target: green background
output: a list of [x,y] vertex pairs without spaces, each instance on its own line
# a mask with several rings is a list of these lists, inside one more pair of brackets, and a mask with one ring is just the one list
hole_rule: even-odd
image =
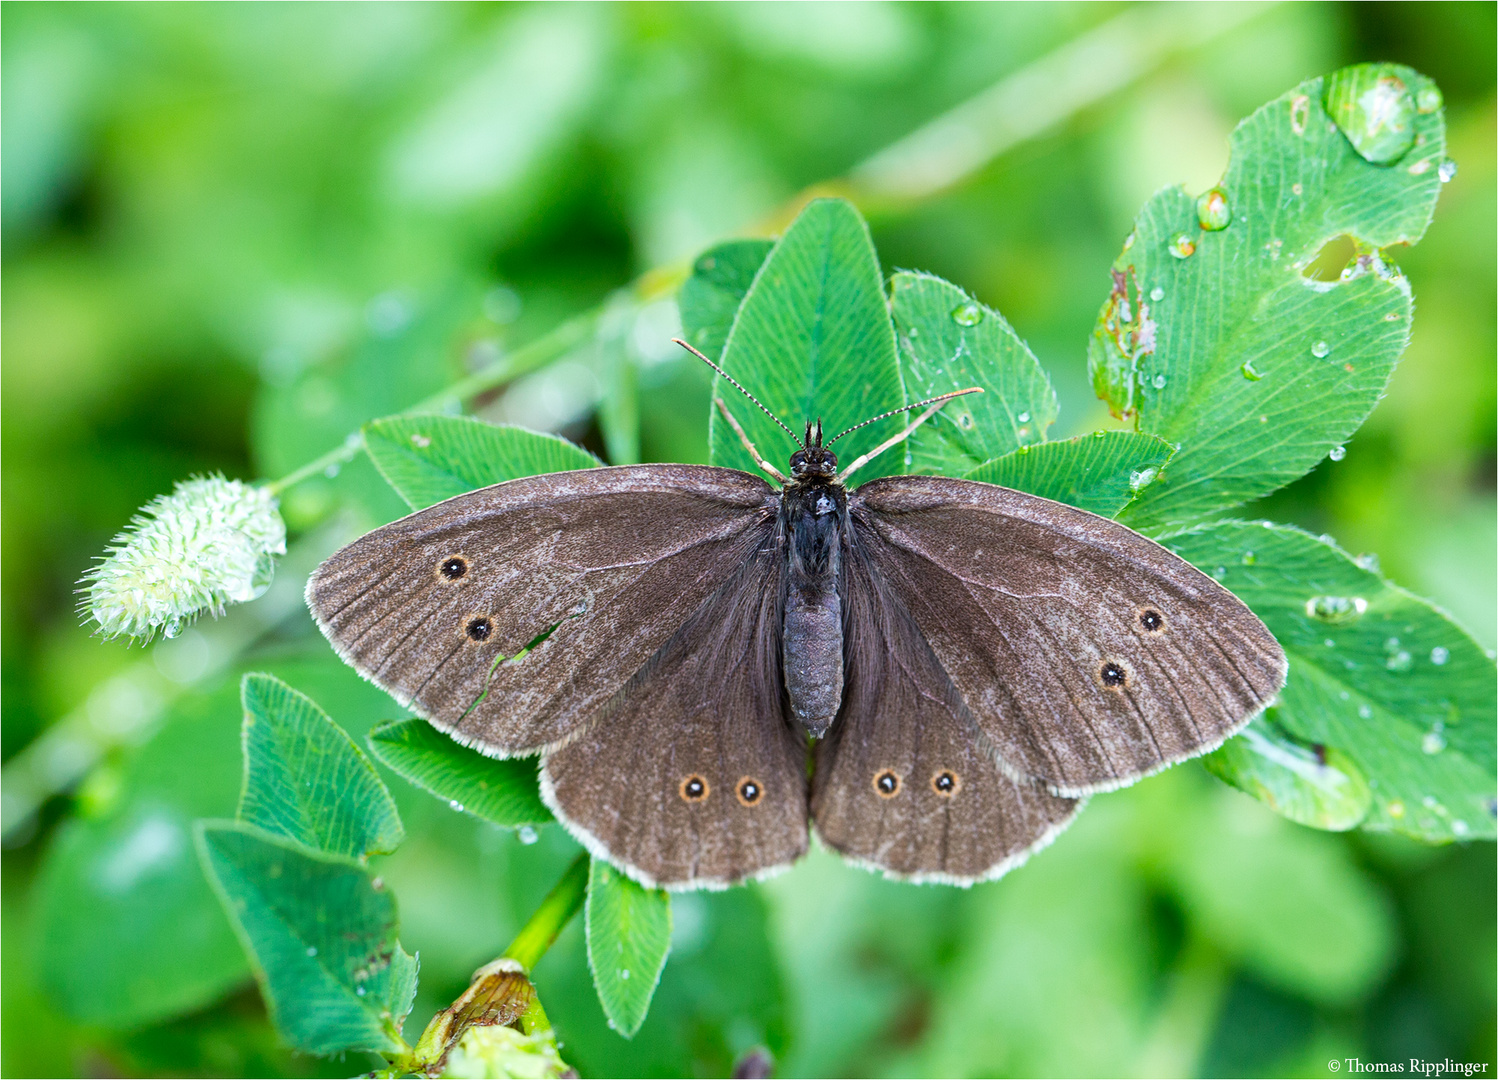
[[[1119,5],[70,6],[2,4],[3,309],[0,313],[0,508],[3,512],[3,753],[7,762],[59,721],[87,731],[106,752],[73,794],[53,797],[3,852],[3,1070],[6,1075],[351,1073],[368,1061],[297,1059],[278,1048],[240,952],[191,855],[190,821],[233,814],[240,785],[238,671],[271,670],[311,696],[357,738],[400,710],[334,660],[295,598],[308,565],[341,541],[404,510],[365,459],[292,491],[283,508],[304,561],[288,556],[275,596],[147,651],[92,640],[73,614],[75,581],[138,506],[192,472],[275,478],[328,449],[364,420],[402,408],[599,303],[638,275],[784,216],[788,201],[1011,74],[1130,13]],[[673,952],[645,1027],[627,1043],[604,1026],[576,924],[535,972],[567,1057],[586,1074],[722,1074],[751,1046],[769,1045],[785,1074],[1325,1074],[1328,1058],[1494,1060],[1494,849],[1300,830],[1189,764],[1095,802],[1059,843],[1009,879],[965,891],[892,885],[820,854],[772,883],[676,901]],[[863,203],[887,275],[902,267],[937,272],[1004,314],[1044,364],[1062,404],[1053,439],[1114,425],[1091,393],[1084,354],[1113,260],[1139,206],[1165,183],[1206,189],[1225,166],[1231,124],[1299,80],[1357,60],[1400,60],[1432,76],[1445,92],[1451,156],[1460,164],[1425,240],[1399,258],[1417,293],[1413,343],[1374,415],[1337,461],[1248,509],[1379,555],[1387,577],[1443,605],[1487,647],[1494,646],[1494,6],[1326,4],[1270,7],[1209,42],[1153,60],[1128,88],[1065,114],[938,195]],[[400,903],[403,946],[421,955],[422,981],[408,1037],[509,939],[576,850],[554,824],[533,842],[461,815],[387,773],[409,836],[396,854],[373,861]],[[609,308],[598,340],[475,405],[479,416],[559,431],[610,457],[596,414],[637,399],[642,460],[706,460],[708,374],[674,348],[675,308],[665,300],[635,312]]]

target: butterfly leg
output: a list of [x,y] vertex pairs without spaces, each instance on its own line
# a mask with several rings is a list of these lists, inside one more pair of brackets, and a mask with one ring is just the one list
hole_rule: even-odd
[[722,398],[715,398],[715,404],[739,438],[742,444],[761,470],[775,480],[783,485],[787,483],[787,478],[766,461],[759,453],[741,426],[728,410]]

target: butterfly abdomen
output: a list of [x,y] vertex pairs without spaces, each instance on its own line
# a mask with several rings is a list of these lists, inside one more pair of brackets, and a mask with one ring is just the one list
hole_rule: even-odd
[[785,684],[793,717],[811,736],[822,737],[838,712],[843,692],[843,643],[841,603],[837,587],[841,568],[841,535],[846,516],[846,494],[840,484],[792,482],[782,496],[781,519],[786,555],[783,655]]

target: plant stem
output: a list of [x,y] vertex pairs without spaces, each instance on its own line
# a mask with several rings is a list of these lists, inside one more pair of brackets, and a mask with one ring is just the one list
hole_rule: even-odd
[[[599,306],[570,319],[530,343],[403,411],[400,416],[442,411],[544,366],[589,339],[603,308]],[[354,431],[338,446],[267,486],[274,495],[332,467],[352,460],[363,448],[362,432]]]
[[529,973],[544,955],[570,920],[583,906],[588,882],[590,856],[585,852],[579,855],[542,902],[502,955],[515,960]]

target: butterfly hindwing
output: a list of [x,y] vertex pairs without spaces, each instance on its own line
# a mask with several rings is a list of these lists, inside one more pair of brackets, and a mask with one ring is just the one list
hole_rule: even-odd
[[964,883],[994,877],[1014,866],[1064,828],[1079,809],[1078,801],[1053,795],[1037,782],[1012,779],[999,769],[991,749],[913,619],[860,554],[856,538],[849,547],[843,591],[847,664],[844,705],[828,736],[818,744],[812,806],[818,834],[828,846],[853,859],[910,879]]
[[735,470],[687,465],[650,465],[582,470],[519,479],[455,497],[369,533],[336,553],[315,572],[307,587],[308,602],[322,630],[345,660],[394,697],[466,743],[498,756],[533,752],[563,740],[614,695],[720,584],[741,568],[774,512],[775,495],[765,482]]
[[806,851],[807,839],[806,747],[803,737],[789,726],[781,687],[780,582],[783,557],[772,529],[767,529],[759,550],[713,595],[578,736],[547,756],[543,768],[543,793],[563,821],[593,849],[649,885],[718,887],[788,865]]
[[1164,548],[1112,521],[1051,501],[992,485],[946,478],[905,476],[872,480],[850,498],[851,514],[867,555],[915,620],[979,726],[1014,774],[1041,778],[1059,792],[1077,794],[1114,787],[1219,745],[1267,703],[1283,684],[1286,668],[1283,652],[1263,624],[1231,593]]

